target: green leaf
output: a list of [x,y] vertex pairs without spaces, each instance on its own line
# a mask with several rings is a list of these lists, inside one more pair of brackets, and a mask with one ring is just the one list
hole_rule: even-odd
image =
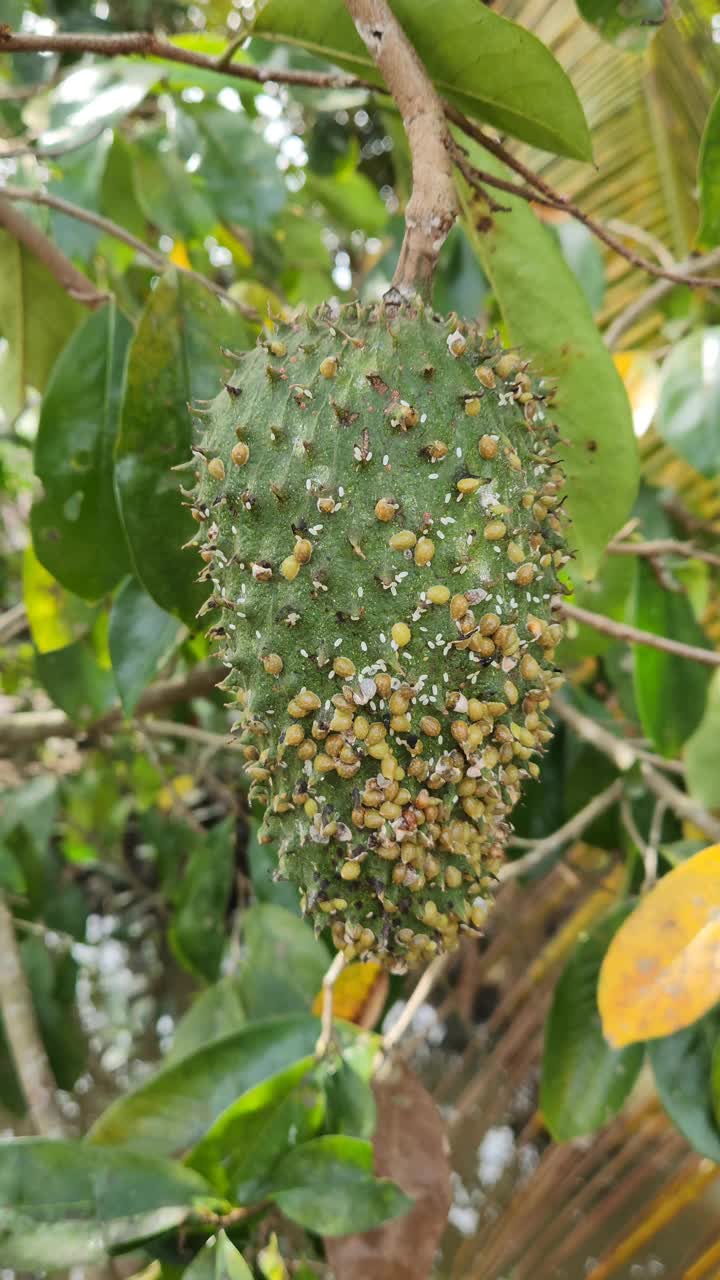
[[60,649],[87,635],[97,617],[97,609],[78,597],[65,590],[55,578],[41,565],[34,552],[32,546],[28,546],[23,557],[23,597],[27,612],[33,643],[40,654]]
[[667,16],[668,8],[664,0],[576,0],[578,9],[584,19],[599,31],[604,38],[623,48],[640,52],[645,48]]
[[128,578],[122,586],[113,602],[109,625],[109,646],[115,680],[125,714],[131,715],[146,687],[164,664],[179,641],[182,631],[176,618],[161,609],[134,578]]
[[713,102],[708,115],[701,140],[698,163],[698,172],[700,207],[700,225],[696,239],[698,245],[706,249],[712,248],[720,243],[720,91]]
[[[565,573],[573,587],[572,604],[618,621],[624,621],[627,601],[634,584],[634,569],[632,557],[609,554],[602,557],[596,574],[589,582],[574,570],[574,561],[567,567]],[[561,653],[563,663],[566,667],[589,656],[601,656],[613,645],[613,640],[584,625],[567,619]]]
[[720,672],[715,672],[711,680],[703,717],[698,727],[685,744],[684,755],[687,787],[692,798],[705,808],[714,811],[720,808]]
[[204,839],[200,839],[191,853],[184,870],[178,898],[169,932],[169,938],[173,951],[184,967],[197,976],[211,982],[217,978],[225,944],[223,922],[233,879],[235,850],[233,835],[234,821],[230,818],[215,826]]
[[[359,1071],[352,1062],[352,1048],[340,1059],[335,1070],[326,1081],[326,1092],[328,1108],[328,1128],[333,1132],[370,1140],[376,1130],[377,1110],[374,1095],[369,1080],[370,1073]],[[371,1042],[371,1052],[373,1060],[377,1054],[377,1047]]]
[[171,1162],[125,1150],[105,1150],[78,1143],[39,1139],[21,1139],[0,1143],[0,1252],[5,1266],[26,1270],[53,1270],[102,1260],[115,1250],[131,1241],[178,1226],[195,1207],[207,1202],[212,1191],[197,1173]]
[[114,703],[117,693],[112,672],[101,665],[94,651],[90,638],[86,637],[68,646],[45,653],[37,653],[35,657],[35,672],[38,680],[55,704],[63,710],[74,721],[81,723],[100,718]]
[[713,1070],[717,1043],[720,1036],[720,1013],[713,1011],[688,1028],[666,1038],[653,1040],[648,1043],[648,1053],[661,1103],[672,1121],[695,1150],[714,1161],[720,1161],[720,1131],[713,1112]]
[[279,906],[268,904],[256,904],[243,915],[243,926],[246,954],[242,970],[238,976],[245,1006],[250,1018],[308,1009],[319,991],[331,958],[325,946],[315,938],[311,925]]
[[[99,212],[102,183],[112,136],[109,130],[103,130],[100,135],[82,146],[73,149],[62,157],[62,167],[49,184],[49,189],[54,196],[58,196],[90,212]],[[50,209],[49,216],[50,237],[67,256],[87,264],[92,262],[102,232],[77,219]]]
[[303,193],[311,199],[321,202],[329,217],[346,230],[362,230],[369,236],[381,236],[387,225],[390,214],[376,188],[364,174],[347,168],[331,177],[324,177],[308,172]]
[[[634,654],[634,683],[636,703],[643,728],[661,754],[673,758],[697,728],[703,716],[710,674],[709,669],[700,664],[645,645],[637,645]],[[684,594],[666,590],[659,584],[651,566],[646,561],[638,559],[636,567],[635,589],[632,599],[631,622],[640,629],[703,648],[707,647],[707,641]]]
[[117,447],[116,482],[120,508],[136,576],[159,605],[191,625],[208,592],[196,582],[199,561],[192,551],[181,549],[197,529],[188,512],[182,509],[177,478],[170,469],[189,460],[193,428],[187,402],[216,395],[221,385],[223,365],[220,344],[239,349],[252,338],[247,323],[197,283],[172,272],[162,278],[149,299],[130,349],[126,392]]
[[237,981],[234,977],[228,976],[215,983],[197,995],[188,1009],[176,1026],[171,1049],[165,1059],[165,1063],[174,1063],[203,1047],[240,1029],[247,1021]]
[[184,240],[199,239],[209,233],[217,219],[215,213],[202,192],[199,179],[187,170],[174,146],[168,144],[167,130],[159,128],[135,138],[132,148],[133,186],[137,201],[149,222],[166,233]]
[[42,392],[55,359],[73,331],[86,315],[85,309],[78,303],[74,302],[41,262],[7,232],[0,230],[0,406],[11,419],[24,407],[27,386]]
[[35,469],[45,492],[33,505],[30,520],[37,559],[69,590],[92,601],[113,588],[130,565],[113,489],[114,454],[127,350],[132,332],[129,322],[112,304],[91,314],[60,354],[51,374],[42,407],[35,449]]
[[559,241],[563,257],[575,276],[593,313],[597,312],[602,305],[605,294],[605,271],[603,259],[597,240],[585,226],[570,218],[568,221],[558,224],[554,229]]
[[234,1245],[229,1239],[224,1231],[220,1230],[215,1237],[209,1239],[183,1273],[183,1280],[253,1280],[252,1272]]
[[90,1140],[103,1145],[126,1144],[135,1150],[165,1154],[191,1147],[207,1132],[220,1114],[241,1094],[314,1051],[319,1031],[319,1021],[307,1015],[292,1014],[255,1023],[184,1058],[181,1062],[166,1067],[136,1089],[114,1102],[98,1119],[90,1132]]
[[296,887],[286,880],[273,880],[273,873],[277,870],[278,860],[277,846],[259,843],[258,834],[263,818],[263,813],[254,812],[249,815],[249,832],[246,853],[254,896],[258,903],[271,903],[285,909],[299,918],[299,900]]
[[330,1237],[368,1231],[408,1211],[413,1202],[393,1182],[373,1177],[373,1151],[371,1143],[357,1138],[329,1135],[303,1143],[284,1157],[274,1169],[268,1195],[288,1218],[320,1235]]
[[272,219],[283,207],[287,198],[287,191],[283,177],[278,167],[276,150],[267,143],[244,114],[219,109],[210,111],[203,110],[192,113],[202,158],[199,168],[206,190],[217,216],[221,219],[255,231],[264,230]]
[[564,1141],[593,1132],[609,1121],[619,1110],[633,1086],[641,1068],[644,1052],[642,1043],[619,1051],[612,1049],[603,1037],[597,1002],[597,984],[601,964],[611,939],[633,908],[635,902],[624,902],[613,909],[589,932],[581,936],[556,986],[546,1026],[540,1104],[547,1125],[556,1141]]
[[[442,95],[466,112],[543,149],[585,160],[592,158],[588,126],[572,84],[549,50],[537,37],[474,0],[393,0],[392,8]],[[298,44],[372,82],[383,83],[341,0],[268,0],[256,21],[255,34],[285,43]]]
[[50,93],[48,99],[48,126],[39,139],[40,147],[58,149],[76,147],[96,136],[101,129],[122,118],[138,106],[162,74],[159,66],[125,59],[115,59],[110,62],[85,64],[69,72]]
[[693,467],[704,475],[715,478],[718,470],[718,455],[716,433],[720,407],[720,326],[698,329],[674,345],[662,367],[658,406],[655,420],[657,429],[662,438]]
[[[638,462],[631,413],[626,391],[594,322],[583,292],[564,260],[554,237],[521,198],[503,196],[503,201],[512,211],[479,219],[464,190],[460,193],[464,204],[468,230],[497,299],[511,340],[535,361],[539,373],[558,382],[550,413],[563,439],[562,458],[568,480],[568,509],[573,521],[569,534],[578,551],[580,573],[592,577],[607,543],[625,521],[638,489]],[[471,151],[471,157],[492,173],[509,176],[504,166],[491,155]]]

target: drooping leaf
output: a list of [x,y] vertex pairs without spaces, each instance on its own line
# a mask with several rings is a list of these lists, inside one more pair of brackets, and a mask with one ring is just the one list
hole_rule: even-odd
[[[678,657],[647,645],[637,645],[634,654],[634,680],[635,698],[643,729],[660,753],[669,757],[674,756],[697,728],[703,716],[709,679],[709,669],[695,661]],[[631,608],[631,620],[638,628],[662,636],[668,636],[700,648],[707,648],[707,641],[685,594],[666,590],[659,583],[650,564],[638,559]]]
[[160,606],[181,616],[190,626],[208,591],[195,582],[198,570],[197,556],[181,549],[196,528],[188,512],[182,510],[178,481],[171,468],[189,460],[192,428],[188,403],[197,398],[212,398],[220,389],[223,366],[220,347],[240,348],[251,340],[247,323],[196,283],[171,272],[162,278],[150,297],[130,349],[125,400],[117,448],[116,483],[122,517],[136,576]]
[[687,787],[690,794],[699,804],[712,811],[720,809],[720,673],[715,673],[711,681],[704,715],[698,727],[685,744],[684,755]]
[[87,599],[97,599],[115,586],[130,564],[113,488],[114,454],[127,350],[132,331],[129,321],[111,304],[91,314],[62,351],[52,371],[42,407],[35,449],[35,469],[45,491],[33,506],[30,520],[37,559],[69,590]]
[[540,1105],[546,1123],[556,1141],[566,1141],[600,1128],[619,1110],[633,1086],[642,1065],[644,1050],[642,1044],[619,1050],[611,1048],[603,1036],[597,1001],[597,990],[600,967],[610,941],[633,907],[633,902],[623,902],[613,909],[588,932],[581,936],[556,986],[546,1027]]
[[199,1049],[240,1029],[247,1021],[236,978],[229,976],[221,979],[197,995],[188,1009],[176,1026],[171,1049],[166,1058],[167,1063],[176,1062]]
[[314,1051],[319,1031],[318,1020],[302,1013],[257,1022],[198,1051],[163,1069],[138,1088],[114,1102],[98,1119],[89,1134],[90,1141],[104,1145],[126,1144],[135,1150],[164,1154],[188,1148],[198,1142],[222,1112],[244,1092]]
[[119,591],[112,605],[109,626],[109,646],[116,686],[126,715],[131,715],[147,685],[157,673],[179,640],[182,630],[176,618],[161,609],[134,578],[128,578]]
[[720,970],[717,964],[717,952],[720,941],[720,846],[710,846],[679,865],[662,878],[640,902],[612,940],[602,964],[598,993],[604,1035],[615,1048],[671,1034],[695,1022],[720,999]]
[[585,20],[597,29],[604,38],[624,48],[636,51],[642,51],[662,24],[667,15],[667,6],[663,0],[577,0],[578,9]]
[[[571,83],[546,46],[526,30],[473,0],[393,0],[392,8],[441,93],[465,111],[538,147],[582,160],[590,159],[590,139],[583,113]],[[382,82],[341,0],[317,0],[311,5],[302,0],[270,0],[261,10],[255,28],[257,35],[306,48],[374,83]]]
[[249,1018],[309,1009],[330,963],[330,957],[324,945],[316,939],[309,924],[279,906],[262,903],[252,907],[242,916],[246,954],[239,981]]
[[663,439],[698,471],[710,477],[716,477],[718,469],[717,424],[720,411],[720,326],[697,329],[673,346],[662,367],[656,426]]
[[213,981],[217,978],[225,944],[224,930],[222,926],[232,883],[234,864],[233,820],[229,819],[214,827],[205,838],[198,841],[186,864],[169,934],[169,939],[174,952],[184,967],[202,979]]
[[160,79],[161,71],[157,65],[117,58],[110,61],[80,66],[70,71],[50,93],[48,104],[48,126],[39,139],[41,148],[75,147],[94,137],[100,130],[125,116],[141,103],[153,85]]
[[252,1280],[252,1273],[240,1253],[222,1229],[206,1243],[183,1273],[183,1280]]
[[697,243],[704,248],[709,249],[720,243],[720,93],[717,94],[707,117],[700,146],[699,166],[700,226],[697,235]]
[[211,1189],[197,1173],[172,1162],[124,1150],[106,1150],[74,1142],[23,1138],[0,1143],[0,1253],[4,1265],[28,1271],[58,1269],[102,1260],[125,1243],[172,1228],[182,1222],[194,1208],[211,1200]]
[[392,1181],[373,1177],[373,1149],[370,1143],[361,1139],[335,1135],[326,1135],[301,1144],[286,1154],[274,1168],[267,1194],[288,1218],[321,1235],[331,1237],[370,1230],[406,1212],[414,1203]]
[[713,1079],[713,1066],[720,1034],[720,1018],[715,1010],[687,1028],[664,1038],[651,1041],[648,1046],[648,1054],[660,1100],[673,1123],[685,1137],[694,1149],[714,1161],[720,1161],[720,1129],[714,1116]]
[[[486,217],[483,205],[482,217],[464,193],[463,198],[467,228],[499,304],[512,343],[530,357],[541,374],[557,384],[550,412],[563,440],[562,457],[568,480],[568,509],[573,521],[569,535],[578,552],[580,571],[589,578],[595,573],[606,544],[626,519],[637,490],[638,476],[637,452],[627,394],[600,335],[579,284],[568,267],[550,230],[541,224],[524,200],[502,195],[511,212]],[[503,165],[485,152],[479,162],[487,170],[508,177]]]

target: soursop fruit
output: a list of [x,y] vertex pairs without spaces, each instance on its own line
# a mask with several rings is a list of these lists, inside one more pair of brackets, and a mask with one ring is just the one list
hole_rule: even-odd
[[454,317],[439,318],[420,304],[398,308],[354,305],[326,308],[262,335],[203,417],[192,509],[200,527],[196,539],[212,592],[202,612],[216,611],[212,631],[230,673],[222,686],[232,694],[253,798],[267,806],[261,838],[279,849],[279,872],[297,883],[303,908],[349,958],[374,957],[399,973],[455,945],[462,931],[480,927],[510,827],[507,819],[552,735],[545,711],[559,678],[554,662],[561,630],[550,609],[559,568],[568,560],[561,507],[563,481],[544,391],[521,358]]

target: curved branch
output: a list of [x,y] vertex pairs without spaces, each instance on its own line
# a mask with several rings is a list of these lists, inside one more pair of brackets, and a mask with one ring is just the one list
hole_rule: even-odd
[[9,199],[2,198],[4,192],[0,190],[0,225],[16,240],[27,248],[29,252],[43,264],[66,292],[73,300],[93,310],[101,306],[109,300],[110,295],[97,290],[93,284],[48,238],[37,226],[26,218],[9,203]]
[[560,615],[584,624],[601,633],[622,641],[634,644],[640,644],[673,654],[679,657],[713,667],[720,667],[720,652],[689,645],[671,638],[642,630],[567,603],[556,597],[554,608]]

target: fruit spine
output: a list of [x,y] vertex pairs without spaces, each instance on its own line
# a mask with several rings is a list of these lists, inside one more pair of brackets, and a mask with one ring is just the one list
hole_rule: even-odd
[[552,454],[557,435],[547,418],[545,395],[520,358],[453,318],[439,319],[419,304],[398,309],[352,305],[278,325],[247,353],[204,419],[193,508],[210,596],[202,612],[220,611],[212,630],[230,673],[222,686],[233,694],[252,796],[267,805],[261,840],[278,843],[280,871],[300,886],[303,908],[348,957],[374,956],[399,972],[455,944],[461,930],[480,927],[509,829],[508,816],[551,736],[546,710],[559,677],[553,664],[561,629],[551,616],[558,570],[567,559],[561,508],[563,476]]

